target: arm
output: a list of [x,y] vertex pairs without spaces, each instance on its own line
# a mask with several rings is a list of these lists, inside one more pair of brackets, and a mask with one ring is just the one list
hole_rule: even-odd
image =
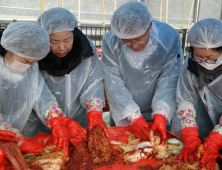
[[94,44],[89,39],[90,44],[94,51],[94,55],[91,57],[89,58],[91,59],[90,66],[89,74],[86,81],[85,85],[84,85],[80,99],[81,100],[81,104],[87,111],[87,113],[93,110],[99,111],[102,115],[103,104],[104,106],[105,100],[104,94],[103,75],[102,70],[99,59],[98,53],[96,48]]
[[179,77],[176,94],[177,102],[177,114],[180,120],[181,132],[182,138],[185,144],[185,145],[180,155],[179,154],[179,159],[183,159],[186,163],[188,161],[193,162],[194,160],[198,160],[197,154],[197,150],[201,143],[202,143],[199,137],[199,134],[197,128],[197,124],[195,119],[196,115],[196,112],[194,108],[194,104],[198,101],[198,94],[195,88],[192,84],[192,79],[191,79],[194,75],[187,70],[187,62],[189,58],[189,54],[183,67]]
[[[199,95],[194,85],[193,84],[193,79],[196,79],[196,76],[191,73],[187,68],[188,64],[189,54],[188,55],[184,65],[181,70],[177,86],[176,92],[177,112],[179,118],[181,122],[180,124],[181,126],[181,130],[185,128],[186,127],[197,127],[196,120],[195,122],[196,112],[194,106],[198,100],[199,96]],[[190,116],[191,114],[192,112],[192,116]]]
[[182,64],[183,56],[180,41],[179,35],[177,34],[171,48],[170,49],[165,62],[163,66],[160,74],[157,80],[156,84],[155,93],[152,102],[152,106],[153,114],[151,115],[155,116],[156,114],[160,114],[163,116],[170,122],[173,115],[176,109],[176,101],[175,96],[177,84],[178,79]]
[[39,83],[37,87],[36,94],[36,98],[33,109],[42,122],[43,123],[48,127],[50,128],[49,121],[51,118],[56,117],[60,117],[62,118],[66,116],[66,115],[63,114],[61,109],[58,106],[57,100],[56,99],[54,95],[52,94],[44,80],[44,79],[40,71],[39,72],[39,76],[38,80]]
[[113,118],[116,123],[117,126],[124,126],[130,124],[132,125],[134,130],[135,136],[136,136],[142,139],[147,140],[149,139],[149,125],[141,114],[139,106],[135,103],[131,94],[127,89],[124,81],[121,74],[120,69],[114,58],[112,53],[107,44],[105,38],[103,39],[102,48],[102,63],[105,79],[105,84],[107,97],[112,115]]
[[203,143],[204,148],[204,152],[200,154],[203,155],[202,158],[200,162],[200,166],[203,167],[205,164],[206,166],[206,168],[209,169],[214,170],[216,161],[218,156],[218,151],[222,149],[222,115],[219,121],[219,124],[214,127],[214,128],[208,137],[204,140],[204,145]]
[[58,106],[55,96],[50,92],[47,85],[44,80],[43,76],[39,72],[39,83],[37,89],[36,99],[34,104],[34,108],[33,108],[36,112],[38,116],[44,124],[52,130],[54,144],[57,145],[57,151],[63,148],[66,156],[66,158],[69,154],[69,149],[68,151],[69,143],[70,142],[76,146],[83,140],[86,140],[86,131],[76,122],[69,118],[64,115],[62,111]]
[[151,106],[153,111],[152,115],[153,117],[153,122],[152,129],[155,133],[160,135],[162,138],[163,142],[163,144],[166,139],[166,121],[170,122],[174,113],[176,109],[176,106],[175,95],[179,73],[181,68],[183,55],[182,53],[179,35],[177,34],[171,36],[175,37],[171,47],[170,48],[165,61],[162,67],[162,69],[156,83],[155,92],[152,102]]
[[119,66],[115,60],[113,55],[107,44],[106,39],[106,38],[103,39],[102,48],[102,64],[104,75],[105,82],[105,86],[107,97],[112,115],[113,118],[117,126],[124,126],[128,125],[132,123],[130,118],[129,118],[127,123],[126,117],[127,118],[131,116],[135,113],[138,113],[139,116],[141,112],[139,107],[135,102],[131,94],[127,89],[120,70]]
[[106,123],[103,121],[102,116],[103,110],[103,106],[105,102],[104,93],[103,76],[101,67],[97,50],[95,46],[91,41],[92,40],[88,39],[90,44],[94,51],[94,55],[93,56],[89,58],[90,62],[90,67],[89,74],[87,78],[86,82],[83,88],[82,93],[80,98],[82,106],[87,109],[86,110],[88,122],[88,130],[90,130],[95,126],[100,126],[104,131],[107,137],[109,137],[109,136]]
[[29,138],[24,136],[22,132],[17,129],[4,120],[3,119],[2,115],[0,113],[0,141],[11,142],[16,142],[18,146],[21,151],[21,152],[26,153],[40,153],[42,151],[43,147],[43,145],[39,144],[29,140]]

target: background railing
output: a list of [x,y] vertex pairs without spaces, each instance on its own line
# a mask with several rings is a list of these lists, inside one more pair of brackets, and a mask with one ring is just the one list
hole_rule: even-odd
[[[87,37],[91,39],[97,48],[100,48],[102,44],[103,35],[107,33],[110,29],[110,27],[105,27],[93,26],[87,25],[89,26],[78,26],[78,27]],[[181,45],[184,52],[184,54],[185,56],[188,48],[187,47],[188,44],[186,43],[187,29],[182,29],[184,30],[179,29],[177,30],[180,35],[181,41]],[[5,29],[9,23],[0,23],[0,30]]]
[[93,41],[96,47],[101,47],[102,43],[103,35],[107,33],[110,29],[110,27],[103,27],[87,26],[78,26],[78,27],[83,33],[84,34]]

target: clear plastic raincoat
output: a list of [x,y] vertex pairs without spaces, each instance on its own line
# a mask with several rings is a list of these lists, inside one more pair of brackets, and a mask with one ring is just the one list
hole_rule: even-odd
[[219,122],[219,120],[222,114],[222,94],[221,89],[222,79],[222,75],[221,75],[214,80],[209,84],[205,85],[202,90],[199,87],[198,77],[196,76],[187,69],[188,65],[188,60],[190,56],[189,52],[186,58],[185,63],[181,71],[180,76],[178,81],[177,92],[177,102],[180,107],[179,111],[180,110],[187,109],[192,109],[193,111],[193,107],[196,111],[196,120],[200,136],[202,139],[206,138],[213,129]]
[[63,76],[57,76],[49,75],[46,71],[42,71],[42,73],[48,86],[50,90],[55,96],[58,102],[60,107],[66,115],[70,118],[72,118],[79,123],[81,126],[86,127],[88,126],[87,120],[86,109],[86,101],[93,99],[97,99],[105,101],[104,96],[103,76],[101,66],[99,60],[98,53],[95,46],[89,38],[88,40],[93,50],[94,55],[90,57],[82,59],[81,63],[74,69],[70,73]]
[[[53,102],[57,104],[56,99],[49,90],[39,69],[38,63],[34,63],[26,72],[18,74],[11,71],[5,64],[1,55],[0,57],[0,69],[1,67],[0,76],[0,112],[2,115],[3,119],[21,131],[23,130],[26,123],[33,109],[36,113],[40,120],[45,124],[45,115],[48,108]],[[32,131],[27,130],[27,133],[24,134],[28,136],[33,136]]]
[[157,21],[153,21],[149,42],[147,46],[142,51],[136,52],[123,45],[120,38],[115,35],[111,29],[104,37],[102,47],[102,63],[105,80],[105,87],[108,100],[112,116],[117,126],[124,126],[128,124],[125,118],[139,110],[143,115],[147,121],[152,121],[152,116],[161,111],[160,104],[158,103],[163,103],[168,107],[166,115],[169,123],[176,109],[175,92],[178,78],[181,67],[183,57],[179,35],[177,31],[168,25]]

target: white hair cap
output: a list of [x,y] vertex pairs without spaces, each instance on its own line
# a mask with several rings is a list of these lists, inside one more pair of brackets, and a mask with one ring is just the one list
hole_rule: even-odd
[[117,37],[121,38],[122,39],[126,39],[137,38],[141,36],[148,30],[149,26],[153,19],[144,2],[131,2],[124,4],[117,9],[114,13],[111,20],[111,28]]
[[1,45],[8,51],[12,52],[12,53],[21,57],[32,59],[39,60],[43,58],[49,53],[50,49],[50,41],[49,36],[46,30],[45,30],[38,25],[30,22],[13,22],[8,25],[8,26],[3,32],[1,40]]
[[70,31],[74,30],[75,26],[76,28],[78,24],[78,22],[76,18],[71,12],[64,8],[59,7],[55,7],[55,8],[50,9],[41,14],[37,21],[37,25],[38,24],[42,27],[50,34],[59,32]]
[[199,21],[193,25],[188,34],[187,40],[189,44],[193,47],[202,48],[208,48],[206,49],[212,48],[216,48],[222,46],[222,22],[219,20],[211,18],[207,18],[209,19],[204,19]]

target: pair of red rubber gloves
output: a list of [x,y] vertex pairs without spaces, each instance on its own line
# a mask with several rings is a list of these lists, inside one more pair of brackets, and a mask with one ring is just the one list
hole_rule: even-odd
[[53,117],[49,122],[49,124],[51,128],[53,137],[53,141],[56,146],[57,144],[57,148],[56,151],[59,151],[62,147],[66,157],[70,156],[69,155],[69,141],[72,145],[77,146],[83,141],[87,141],[87,137],[86,135],[87,133],[85,129],[81,127],[81,125],[73,120],[73,119],[67,117],[63,118],[59,117]]
[[[43,145],[36,143],[32,141],[27,137],[24,137],[21,146],[19,146],[19,149],[24,153],[40,153],[42,151],[43,147]],[[16,138],[16,134],[12,132],[8,131],[0,130],[0,141],[3,142],[18,142],[18,139]],[[8,161],[3,151],[0,148],[0,170],[8,165]]]
[[[79,123],[76,122],[72,119],[67,117],[63,118],[57,117],[55,117],[50,120],[49,124],[50,124],[53,136],[54,144],[58,145],[56,151],[60,150],[62,147],[67,158],[69,154],[69,142],[73,144],[71,145],[77,146],[83,141],[87,141],[87,133],[85,129],[81,127]],[[102,120],[102,115],[100,112],[96,111],[90,111],[88,114],[88,129],[91,130],[95,125],[102,127],[108,139],[109,136],[106,123]]]
[[[137,137],[144,140],[149,140],[149,135],[150,129],[149,125],[146,121],[144,117],[140,117],[140,118],[134,120],[132,124],[132,127],[134,131],[136,137]],[[153,123],[151,127],[155,134],[161,135],[160,136],[162,139],[162,144],[165,144],[166,138],[166,119],[163,115],[159,114],[155,114],[153,118]]]
[[[59,117],[55,117],[51,119],[49,123],[52,131],[54,144],[58,145],[56,151],[61,150],[59,149],[63,148],[65,156],[68,157],[69,155],[69,142],[73,144],[74,146],[78,146],[82,141],[87,141],[87,133],[85,129],[81,127],[79,123],[76,122],[72,119],[67,117],[63,118]],[[89,130],[93,128],[95,126],[99,126],[103,128],[106,136],[109,137],[109,135],[106,123],[103,121],[101,112],[96,111],[90,111],[88,114],[88,128]],[[18,148],[24,153],[39,153],[43,150],[43,146],[39,144],[29,140],[29,138],[25,137],[20,147]],[[18,140],[15,133],[8,131],[1,131],[0,129],[0,141],[7,142],[18,142]],[[8,164],[7,158],[5,156],[1,149],[0,152],[0,165],[4,166]]]
[[[42,151],[43,147],[44,146],[40,144],[32,141],[27,137],[24,137],[22,143],[19,147],[19,149],[20,149],[22,153],[40,153]],[[3,142],[16,142],[20,141],[16,138],[16,134],[14,133],[13,132],[0,130],[0,141]]]
[[[63,118],[59,117],[55,117],[51,119],[49,123],[52,131],[53,139],[55,145],[58,145],[56,151],[61,150],[59,149],[63,148],[65,156],[68,157],[69,155],[69,142],[73,144],[74,146],[78,146],[83,140],[87,140],[86,134],[86,130],[81,127],[78,122],[73,121],[73,119],[67,117]],[[24,153],[39,153],[44,149],[43,145],[34,142],[29,140],[29,138],[25,137],[24,136],[21,146],[19,146],[19,149]],[[11,142],[18,142],[18,139],[16,138],[16,134],[10,131],[0,131],[0,141]]]
[[[181,152],[180,156],[179,154],[179,159],[183,159],[186,162],[190,161],[191,163],[195,161],[199,161],[197,155],[197,150],[200,145],[201,145],[202,141],[200,140],[198,131],[196,127],[187,127],[181,130],[182,139],[185,144],[185,145]],[[203,145],[204,152],[201,153],[202,157],[200,161],[200,166],[202,167],[206,165],[206,168],[209,169],[214,170],[217,157],[218,157],[218,151],[222,149],[222,137],[218,132],[214,132],[212,131],[208,137],[204,140],[204,144]]]

